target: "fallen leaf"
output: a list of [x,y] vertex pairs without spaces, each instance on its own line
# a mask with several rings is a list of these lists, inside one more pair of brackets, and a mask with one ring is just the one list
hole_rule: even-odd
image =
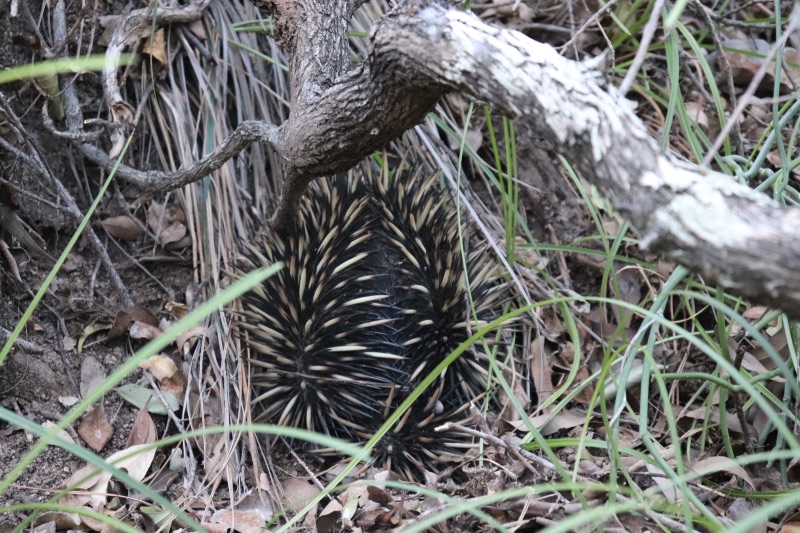
[[285,495],[285,503],[288,509],[295,511],[302,509],[311,499],[319,493],[319,488],[312,483],[307,478],[292,477],[281,480]]
[[171,377],[178,371],[178,367],[172,359],[163,355],[154,355],[141,363],[139,367],[150,372],[159,382]]
[[121,215],[107,218],[102,221],[104,229],[112,236],[120,240],[133,241],[142,237],[146,233],[141,225],[131,217],[127,215]]
[[81,525],[81,518],[79,514],[75,513],[70,513],[58,511],[46,511],[38,516],[33,523],[35,527],[34,531],[39,532],[41,524],[52,523],[57,531],[75,530],[79,526]]
[[172,243],[178,242],[186,236],[187,232],[186,226],[182,223],[178,222],[173,222],[164,227],[158,234],[158,241],[161,246],[165,246]]
[[103,366],[94,356],[88,355],[83,360],[81,365],[80,384],[80,391],[83,398],[87,397],[91,392],[104,383],[107,375]]
[[702,476],[714,473],[723,472],[727,472],[740,478],[748,484],[752,490],[755,490],[755,486],[750,476],[744,468],[733,460],[727,457],[721,456],[716,456],[703,459],[697,462],[691,467],[691,471]]
[[75,253],[69,253],[65,262],[62,267],[66,271],[71,272],[76,270],[85,264],[85,260],[83,256]]
[[[59,430],[58,436],[65,441],[71,443],[75,442],[73,438],[64,430]],[[43,428],[49,431],[57,426],[51,421],[46,421],[41,424]],[[59,444],[53,443],[49,444],[53,446],[57,446]]]
[[261,533],[265,531],[266,521],[259,513],[253,510],[222,509],[213,514],[211,521],[201,523],[208,531],[219,531],[221,532],[234,531],[241,533]]
[[164,28],[159,28],[152,36],[144,39],[144,43],[142,47],[142,52],[149,55],[158,61],[163,65],[167,65],[167,55],[164,36],[165,32]]
[[139,304],[135,304],[132,308],[119,310],[116,315],[114,322],[107,336],[106,340],[112,340],[128,333],[129,328],[134,321],[138,321],[157,327],[159,323],[159,319],[147,309]]
[[71,407],[79,402],[80,398],[76,396],[59,396],[58,399],[60,403],[66,407]]
[[134,321],[130,328],[129,334],[131,338],[136,339],[154,340],[164,332],[161,329],[139,321]]
[[90,408],[78,426],[77,431],[80,436],[88,446],[97,452],[102,450],[114,434],[114,428],[109,423],[102,406],[97,405]]
[[141,444],[151,444],[155,442],[157,438],[156,428],[154,423],[148,412],[144,409],[140,409],[136,416],[135,420],[127,441],[126,447],[130,447]]
[[[106,463],[113,464],[116,468],[127,471],[128,475],[137,481],[142,481],[149,470],[156,453],[155,448],[150,445],[135,445],[119,451],[106,458]],[[103,470],[98,472],[93,478],[97,480],[88,490],[92,497],[92,507],[98,509],[104,506],[109,491],[108,485],[113,476],[111,472]]]
[[546,349],[544,337],[541,335],[531,342],[530,368],[531,378],[534,383],[535,389],[538,397],[539,405],[548,405],[541,411],[549,413],[549,405],[547,401],[553,393],[554,389],[552,379],[552,353]]
[[[536,416],[530,418],[531,423],[540,430],[541,436],[548,436],[561,430],[574,428],[582,425],[586,419],[586,415],[577,411],[567,409],[557,414],[544,414]],[[511,424],[518,430],[527,432],[527,425],[521,421],[517,421]]]
[[187,305],[182,303],[174,302],[167,302],[165,306],[166,311],[170,313],[174,318],[179,319],[183,318],[187,314],[189,310]]

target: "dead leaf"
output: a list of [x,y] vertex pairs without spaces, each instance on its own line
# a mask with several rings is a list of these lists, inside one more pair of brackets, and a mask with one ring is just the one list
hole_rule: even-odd
[[[752,354],[746,351],[742,358],[742,367],[750,372],[755,376],[761,375],[770,371]],[[785,383],[785,378],[778,376],[773,376],[770,380],[780,383]],[[774,366],[774,362],[773,364],[770,366]],[[771,359],[769,362],[772,363]]]
[[753,306],[746,310],[742,314],[743,317],[749,320],[758,320],[768,312],[769,308],[762,306]]
[[187,305],[182,303],[174,302],[167,302],[165,306],[166,311],[170,313],[174,318],[178,320],[182,318],[187,314],[189,310]]
[[[567,409],[557,414],[544,414],[536,416],[530,418],[531,423],[540,430],[541,436],[548,436],[562,430],[581,426],[586,421],[586,414]],[[511,424],[519,431],[527,431],[527,425],[521,421]]]
[[692,471],[703,476],[714,473],[723,472],[727,472],[740,478],[748,484],[753,491],[756,488],[748,472],[740,465],[730,458],[722,456],[715,456],[703,459],[695,463],[691,468]]
[[148,208],[146,220],[148,226],[152,232],[157,234],[161,226],[166,222],[167,222],[164,204],[159,203],[153,200]]
[[102,450],[114,434],[114,428],[109,423],[103,408],[99,405],[91,407],[79,424],[77,431],[80,436],[88,446],[97,452]]
[[[217,479],[226,480],[230,479],[229,473],[238,471],[236,455],[231,453],[229,446],[230,441],[224,434],[209,435],[204,441],[204,452],[203,463],[206,475],[210,479]],[[207,424],[206,428],[213,427],[215,424]]]
[[187,26],[190,31],[200,40],[207,40],[207,36],[204,25],[202,20],[195,20]]
[[202,524],[209,532],[214,531],[226,532],[229,531],[235,531],[241,533],[262,533],[266,527],[266,521],[257,510],[222,509],[215,512],[209,522],[203,522]]
[[182,223],[178,222],[173,222],[162,229],[158,236],[158,241],[161,246],[166,246],[166,245],[178,242],[186,236],[187,232],[186,226]]
[[164,332],[161,329],[139,321],[134,321],[130,328],[129,334],[132,339],[140,339],[151,340],[156,338]]
[[[722,42],[733,79],[734,84],[739,87],[747,87],[753,80],[755,75],[765,62],[771,47],[770,43],[762,39],[751,39],[729,39]],[[791,81],[800,78],[800,69],[797,68],[799,55],[797,51],[790,47],[785,47],[782,52],[783,58],[781,81],[780,86],[781,94],[787,94],[794,90]],[[771,93],[775,80],[775,60],[773,59],[758,88],[760,94]],[[725,74],[721,71],[716,75],[718,83],[724,81]],[[719,62],[717,54],[713,53],[709,57],[709,62]],[[724,82],[720,86],[725,87]]]
[[319,493],[319,489],[306,478],[291,477],[281,480],[284,491],[286,508],[295,511],[302,509],[311,499]]
[[[135,445],[127,448],[113,454],[106,459],[107,463],[112,464],[119,469],[127,471],[128,475],[137,481],[142,481],[150,468],[155,455],[155,448],[149,445]],[[91,493],[92,508],[99,509],[105,505],[106,499],[109,492],[108,485],[113,476],[110,471],[100,471],[91,479],[96,479],[96,483],[86,490]]]
[[[73,438],[64,430],[60,430],[58,433],[58,436],[65,441],[71,443],[75,442]],[[56,427],[56,424],[51,421],[46,421],[42,423],[42,427],[48,431]],[[49,445],[57,446],[57,444],[52,443]]]
[[120,310],[116,314],[114,322],[107,336],[106,340],[112,340],[121,336],[127,333],[131,325],[134,321],[138,321],[157,327],[159,323],[159,319],[147,309],[139,304],[135,304],[132,308]]
[[102,221],[104,229],[112,236],[120,240],[133,241],[142,237],[146,233],[140,224],[128,215],[121,215],[107,218]]
[[165,66],[168,62],[164,35],[166,34],[164,28],[159,28],[152,36],[152,38],[145,38],[142,49],[142,53],[149,55]]
[[331,533],[342,517],[342,504],[333,498],[325,507],[320,514],[316,521],[316,530],[320,533]]
[[79,514],[75,513],[70,513],[58,511],[46,511],[37,517],[33,524],[36,528],[32,531],[40,532],[40,525],[50,522],[54,525],[55,530],[59,531],[76,530],[81,524],[81,518]]
[[[531,378],[534,383],[540,405],[546,405],[547,401],[554,391],[552,380],[552,354],[545,348],[545,340],[543,336],[540,336],[531,342],[530,368]],[[546,413],[549,412],[549,405],[541,411]]]
[[22,283],[22,279],[20,275],[19,268],[18,264],[9,247],[4,241],[0,240],[0,252],[3,256],[6,261],[8,268],[12,273],[15,280]]
[[157,434],[155,424],[146,409],[140,409],[136,416],[125,447],[130,447],[141,444],[151,444],[155,442],[157,438]]
[[[680,418],[686,417],[698,420],[703,420],[707,419],[714,423],[720,423],[720,416],[718,407],[712,407],[708,409],[705,407],[701,407],[681,414]],[[738,417],[731,413],[725,412],[728,430],[738,433],[743,433]]]
[[171,377],[178,371],[178,367],[172,359],[167,356],[161,355],[155,355],[142,362],[139,367],[150,372],[159,382]]
[[101,385],[102,385],[106,378],[106,373],[104,368],[100,362],[93,356],[89,355],[84,358],[81,365],[80,388],[81,396],[85,398],[94,390]]
[[705,106],[700,102],[695,101],[691,102],[687,102],[685,105],[686,112],[689,118],[695,122],[704,132],[708,132],[709,118],[705,111]]
[[66,407],[71,407],[79,402],[80,398],[76,396],[59,396],[58,399],[60,403]]

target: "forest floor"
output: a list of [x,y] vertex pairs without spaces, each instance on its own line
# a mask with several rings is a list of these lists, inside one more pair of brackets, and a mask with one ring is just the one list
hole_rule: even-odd
[[[282,504],[313,497],[333,474],[284,443],[258,442],[247,432],[199,435],[144,453],[139,446],[197,429],[249,422],[248,391],[225,311],[214,314],[118,381],[109,379],[140,349],[228,285],[238,241],[253,234],[267,220],[281,172],[273,156],[255,145],[205,181],[144,201],[135,186],[114,178],[94,209],[91,205],[110,175],[82,155],[78,141],[59,134],[70,106],[42,75],[0,85],[0,342],[5,343],[22,321],[24,326],[0,369],[0,532],[37,527],[37,531],[109,530],[108,516],[138,531],[194,526],[174,517],[157,494],[211,531],[259,531],[272,520],[283,521]],[[520,374],[533,390],[516,391],[524,412],[491,419],[491,431],[509,445],[560,464],[549,471],[527,455],[493,452],[488,465],[457,468],[427,486],[435,495],[349,487],[347,493],[359,511],[344,509],[311,512],[298,527],[371,531],[412,524],[454,505],[444,494],[484,510],[496,523],[462,508],[456,518],[438,520],[440,531],[515,530],[719,530],[738,523],[747,531],[793,531],[797,474],[792,457],[800,447],[779,425],[796,430],[798,359],[797,325],[781,314],[731,297],[638,249],[635,234],[568,165],[540,148],[535,132],[510,128],[501,116],[468,111],[469,103],[453,95],[420,132],[409,133],[393,150],[426,158],[425,134],[454,153],[467,145],[475,155],[462,165],[478,196],[500,220],[507,200],[498,198],[480,162],[516,161],[505,169],[518,185],[518,226],[497,241],[519,241],[514,266],[533,300],[555,297],[555,304],[538,310],[539,330],[521,345]],[[728,2],[725,8],[692,1],[679,18],[681,31],[645,37],[655,1],[610,6],[603,16],[571,2],[494,2],[472,5],[482,19],[554,45],[567,57],[585,59],[613,49],[609,78],[618,85],[633,65],[640,70],[628,96],[654,137],[689,160],[700,162],[721,128],[718,111],[727,114],[761,69],[791,5],[759,2]],[[84,139],[115,155],[125,149],[124,164],[141,169],[174,170],[198,160],[245,119],[284,120],[288,92],[282,57],[260,12],[244,1],[213,2],[192,24],[141,28],[124,39],[126,51],[140,53],[144,60],[121,70],[122,89],[137,127],[123,130],[111,124],[99,73],[62,74],[60,84],[74,84],[83,119],[98,119],[98,136]],[[0,2],[0,12],[16,7],[0,20],[0,70],[40,62],[51,56],[103,54],[121,17],[139,7],[121,2]],[[796,98],[797,51],[785,47],[780,83],[768,67],[722,155],[754,158],[775,116],[782,116]],[[74,405],[94,394],[100,399],[67,426],[63,438],[106,459],[129,451],[121,466],[151,494],[123,479],[88,475],[88,459],[68,447],[48,446],[27,458],[38,441],[37,429],[63,422]],[[365,56],[369,26],[387,6],[371,1],[352,20],[354,57]],[[791,120],[782,147],[767,152],[758,186],[798,155]],[[90,207],[92,216],[29,318],[23,317]],[[785,184],[776,200],[796,205],[798,181],[793,165],[785,168]],[[752,388],[731,379],[714,355],[733,362]],[[57,42],[57,4],[64,3],[67,43]],[[676,326],[653,333],[648,317],[659,313]],[[664,286],[673,291],[662,308],[654,308]],[[457,140],[442,124],[460,128],[465,135]],[[526,432],[525,417],[540,433],[538,440]],[[641,46],[650,47],[641,64],[634,57]],[[43,120],[43,107],[56,125]]]

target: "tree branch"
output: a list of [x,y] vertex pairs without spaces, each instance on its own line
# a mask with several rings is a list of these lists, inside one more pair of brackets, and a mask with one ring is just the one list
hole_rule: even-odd
[[683,164],[663,152],[615,88],[607,84],[593,64],[570,61],[558,55],[551,47],[534,41],[517,32],[492,28],[473,15],[422,2],[411,2],[384,19],[373,34],[374,57],[386,57],[394,69],[414,69],[461,92],[492,103],[512,115],[532,122],[537,131],[587,178],[635,225],[643,246],[691,268],[733,292],[762,303],[781,308],[800,318],[800,210],[779,206],[769,198],[720,174],[695,165]]
[[[147,196],[174,190],[205,177],[219,168],[227,161],[238,154],[253,141],[266,142],[276,147],[278,141],[280,128],[263,121],[245,121],[239,125],[235,131],[209,154],[200,161],[187,168],[174,172],[152,171],[143,171],[121,164],[116,168],[116,175],[141,188]],[[85,156],[99,166],[109,171],[113,169],[116,163],[102,150],[90,144],[82,144],[78,147]]]
[[[293,100],[289,119],[279,127],[248,122],[200,164],[173,174],[122,168],[120,175],[151,193],[170,190],[206,175],[254,139],[270,142],[280,155],[287,176],[273,223],[279,231],[293,222],[297,204],[310,179],[346,170],[423,119],[442,95],[454,90],[490,103],[511,116],[530,122],[552,149],[561,153],[629,219],[641,237],[643,247],[658,252],[697,271],[735,293],[800,316],[800,210],[782,208],[764,196],[720,174],[680,162],[660,149],[622,96],[597,70],[601,62],[581,63],[564,59],[553,49],[514,31],[490,27],[473,15],[445,7],[436,0],[405,0],[374,26],[370,56],[359,65],[349,67],[346,28],[349,17],[362,0],[261,0],[260,4],[271,10],[291,60]],[[111,161],[96,148],[84,143],[82,151],[106,168]]]

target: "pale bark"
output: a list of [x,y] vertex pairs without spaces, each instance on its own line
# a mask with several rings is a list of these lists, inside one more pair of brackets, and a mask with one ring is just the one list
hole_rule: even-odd
[[[800,210],[780,207],[768,198],[719,174],[694,165],[682,164],[659,148],[624,98],[605,80],[600,63],[582,63],[565,59],[551,48],[519,33],[487,25],[474,16],[434,0],[406,0],[375,24],[369,56],[355,67],[348,62],[346,22],[360,0],[262,0],[258,3],[272,12],[291,61],[293,101],[289,120],[274,129],[269,126],[253,137],[268,141],[280,154],[288,177],[273,223],[279,230],[291,222],[295,207],[310,179],[345,170],[422,120],[444,93],[459,92],[488,103],[518,120],[529,121],[551,149],[561,153],[627,217],[641,237],[643,247],[689,267],[732,292],[800,316]],[[172,186],[169,176],[161,176],[158,191]],[[184,184],[192,169],[186,169],[176,184]]]

